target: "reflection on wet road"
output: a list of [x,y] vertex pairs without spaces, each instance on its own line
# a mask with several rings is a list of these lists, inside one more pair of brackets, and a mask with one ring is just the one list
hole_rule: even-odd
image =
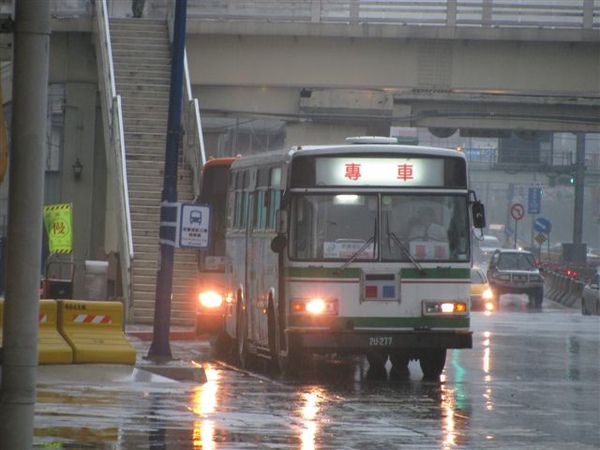
[[473,318],[474,349],[449,352],[445,371],[440,382],[422,382],[418,363],[410,362],[410,378],[398,378],[389,373],[370,374],[365,360],[314,361],[307,371],[294,379],[272,378],[260,371],[246,372],[210,359],[205,343],[173,342],[174,356],[188,355],[203,363],[207,379],[205,383],[177,383],[159,376],[142,382],[126,374],[116,382],[100,384],[80,380],[61,385],[54,383],[39,386],[36,410],[36,443],[67,443],[79,448],[138,449],[250,449],[265,448],[313,450],[322,449],[548,449],[595,449],[600,447],[599,318],[548,306],[542,312],[524,311],[519,308],[501,308],[497,314],[476,313]]

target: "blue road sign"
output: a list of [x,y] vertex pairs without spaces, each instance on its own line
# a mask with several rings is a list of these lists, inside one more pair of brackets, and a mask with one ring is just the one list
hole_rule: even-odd
[[528,194],[528,214],[540,214],[541,210],[541,199],[542,189],[538,187],[529,187]]
[[538,217],[534,222],[534,230],[540,233],[549,234],[552,228],[551,223],[549,220],[543,217]]

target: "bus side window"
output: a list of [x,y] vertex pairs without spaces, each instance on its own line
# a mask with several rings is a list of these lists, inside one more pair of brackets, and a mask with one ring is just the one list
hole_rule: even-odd
[[269,201],[268,215],[268,219],[267,228],[270,229],[275,229],[277,224],[276,215],[277,210],[280,208],[281,203],[282,191],[280,190],[270,189],[268,193]]
[[259,169],[258,174],[256,196],[256,203],[255,208],[256,210],[254,228],[258,230],[265,230],[267,223],[267,218],[268,204],[267,200],[268,196],[268,170],[264,169]]
[[266,228],[272,230],[277,228],[277,220],[276,213],[281,204],[282,192],[280,188],[281,184],[281,167],[272,167],[269,171],[268,189],[266,193],[265,204],[267,219]]

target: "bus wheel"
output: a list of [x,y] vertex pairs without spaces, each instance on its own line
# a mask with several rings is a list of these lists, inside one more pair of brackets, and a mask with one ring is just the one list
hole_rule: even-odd
[[246,335],[246,326],[245,315],[241,306],[239,302],[238,303],[236,323],[237,356],[240,368],[244,369],[248,367],[249,363],[249,356],[248,345]]
[[280,373],[286,377],[294,377],[298,375],[302,369],[304,365],[308,363],[308,354],[304,351],[296,349],[296,350],[288,348],[287,354],[284,355],[280,353],[278,359]]
[[274,306],[271,298],[267,310],[268,332],[268,340],[270,359],[269,369],[274,373],[278,373],[282,372],[279,355],[280,351],[279,338],[277,330],[277,323]]
[[370,350],[366,353],[366,357],[370,367],[374,369],[379,369],[384,367],[388,359],[388,355],[387,351],[381,350]]
[[397,377],[409,377],[409,372],[408,365],[410,361],[410,356],[408,350],[395,350],[389,353],[389,358],[392,364],[391,374]]
[[446,359],[446,349],[425,349],[420,352],[419,362],[424,375],[423,379],[434,380],[439,379],[444,367]]
[[217,334],[210,336],[210,343],[212,352],[214,357],[218,359],[223,359],[228,357],[232,351],[233,346],[233,341],[231,337],[224,332],[221,332]]

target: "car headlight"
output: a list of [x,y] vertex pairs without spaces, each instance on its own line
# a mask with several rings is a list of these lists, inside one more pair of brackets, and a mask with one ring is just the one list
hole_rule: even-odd
[[203,291],[198,294],[198,299],[200,306],[205,307],[203,308],[213,309],[221,307],[223,300],[223,296],[215,291],[210,290],[208,291]]
[[315,297],[316,298],[302,299],[293,299],[291,303],[291,310],[292,314],[328,315],[338,315],[338,299],[326,299]]
[[501,281],[510,281],[510,274],[498,274],[494,277],[497,279]]
[[493,291],[489,288],[487,288],[483,291],[482,295],[482,299],[485,300],[492,300],[494,297]]
[[468,306],[467,302],[461,301],[423,301],[423,315],[464,315],[468,314]]

